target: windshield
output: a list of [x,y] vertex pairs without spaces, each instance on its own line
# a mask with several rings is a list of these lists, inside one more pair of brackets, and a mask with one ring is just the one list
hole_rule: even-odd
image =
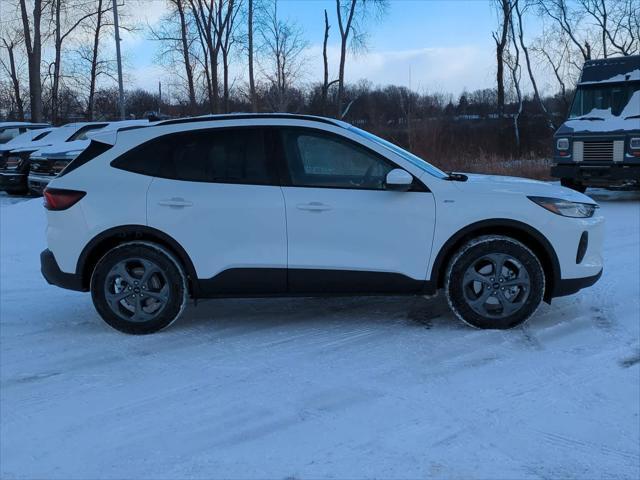
[[448,178],[447,174],[419,157],[390,142],[359,128],[350,125],[349,130],[393,152],[409,162],[413,165],[425,171],[435,177],[443,179]]
[[604,118],[603,112],[594,112],[594,110],[610,110],[612,116],[619,116],[628,104],[634,92],[640,91],[640,82],[623,84],[609,84],[583,85],[578,87],[570,113],[569,118],[591,117],[598,118]]

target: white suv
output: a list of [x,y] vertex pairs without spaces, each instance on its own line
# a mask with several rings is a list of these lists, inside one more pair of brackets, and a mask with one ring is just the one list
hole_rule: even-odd
[[602,273],[603,219],[590,197],[562,187],[525,179],[477,175],[447,174],[393,144],[343,122],[316,117],[281,114],[240,114],[165,121],[149,127],[134,128],[97,139],[52,182],[45,192],[48,249],[41,254],[42,273],[50,284],[91,293],[96,309],[108,324],[121,331],[138,334],[154,332],[174,322],[190,298],[278,296],[433,294],[443,287],[453,313],[474,327],[503,329],[517,326],[533,315],[542,300],[573,293],[596,282]]

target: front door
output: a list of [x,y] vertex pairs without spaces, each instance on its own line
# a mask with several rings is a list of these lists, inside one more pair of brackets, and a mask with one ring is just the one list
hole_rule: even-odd
[[420,291],[424,286],[432,242],[435,219],[435,208],[433,194],[421,184],[407,192],[385,190],[386,174],[396,166],[391,161],[356,143],[335,134],[317,130],[292,128],[281,131],[287,166],[285,184],[283,188],[287,217],[289,291],[300,293],[404,293]]

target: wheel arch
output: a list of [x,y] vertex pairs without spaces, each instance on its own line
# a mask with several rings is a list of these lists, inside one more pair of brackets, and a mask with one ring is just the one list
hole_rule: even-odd
[[181,263],[187,275],[188,289],[192,297],[196,298],[198,294],[197,287],[197,275],[193,263],[184,248],[172,237],[152,227],[132,224],[110,228],[96,235],[83,249],[78,259],[75,272],[80,276],[83,287],[88,288],[93,270],[100,259],[111,249],[121,244],[137,240],[155,243],[162,246],[171,252]]
[[482,235],[500,235],[509,237],[519,241],[532,250],[541,262],[546,278],[546,285],[544,297],[545,301],[549,301],[553,297],[553,293],[561,278],[560,264],[554,248],[542,233],[529,225],[522,222],[510,219],[490,219],[473,223],[463,228],[451,236],[440,249],[434,262],[431,272],[431,282],[437,289],[444,286],[445,272],[450,259],[461,246],[468,241]]

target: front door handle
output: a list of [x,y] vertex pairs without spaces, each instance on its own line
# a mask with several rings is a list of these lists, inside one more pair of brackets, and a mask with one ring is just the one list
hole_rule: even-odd
[[172,208],[182,208],[189,207],[193,206],[193,202],[184,199],[179,197],[172,197],[174,198],[159,200],[158,205],[162,206],[166,206]]
[[319,202],[309,202],[311,203],[302,204],[298,204],[297,207],[300,210],[310,211],[315,212],[319,212],[331,210],[332,207],[323,203]]

